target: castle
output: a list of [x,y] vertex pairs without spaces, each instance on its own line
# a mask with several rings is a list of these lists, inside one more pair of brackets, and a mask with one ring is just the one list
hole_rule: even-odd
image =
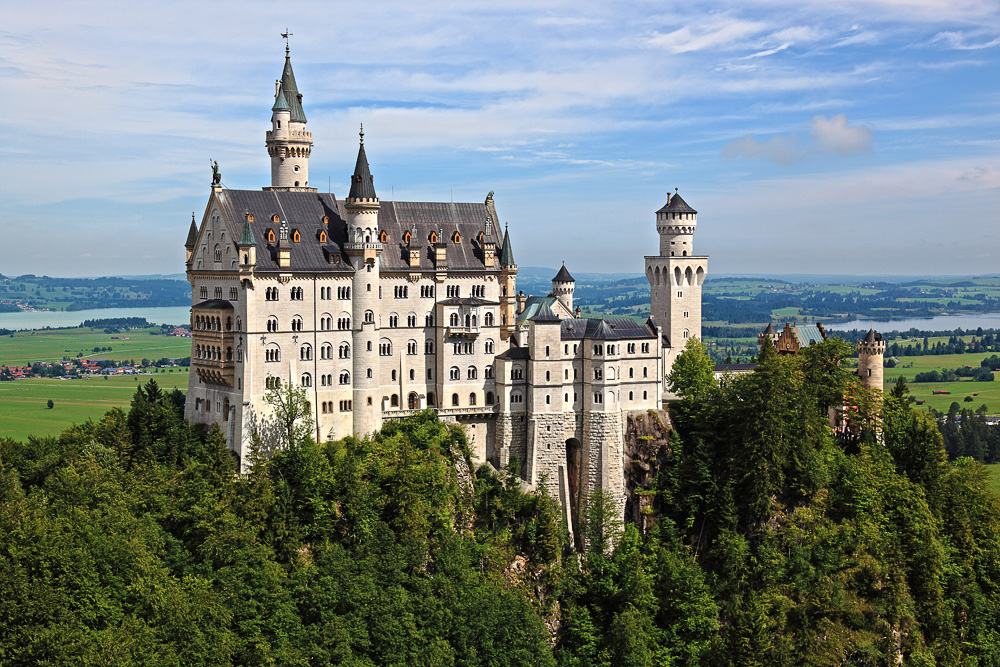
[[656,214],[659,252],[644,259],[651,290],[651,317],[642,323],[629,318],[580,318],[573,305],[575,281],[564,265],[553,279],[549,296],[527,296],[516,289],[517,269],[509,229],[500,229],[492,191],[481,203],[383,202],[376,193],[362,133],[348,195],[343,200],[309,185],[308,164],[313,144],[286,44],[284,69],[276,87],[266,145],[271,162],[271,185],[260,190],[225,189],[216,168],[202,221],[192,220],[185,247],[187,274],[191,287],[192,369],[184,414],[191,421],[218,425],[243,468],[253,425],[270,413],[264,394],[288,381],[307,390],[317,440],[372,434],[386,422],[429,408],[466,428],[475,461],[504,467],[515,455],[528,485],[545,484],[562,503],[570,529],[583,497],[602,488],[624,508],[624,430],[627,413],[660,408],[666,394],[665,377],[688,337],[701,335],[701,293],[709,258],[693,253],[697,214],[676,192]]

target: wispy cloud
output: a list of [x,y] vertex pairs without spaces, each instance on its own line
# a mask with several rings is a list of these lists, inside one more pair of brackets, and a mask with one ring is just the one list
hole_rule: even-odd
[[803,140],[796,134],[778,135],[762,140],[751,134],[732,142],[723,148],[722,155],[728,158],[765,158],[784,165],[792,164],[812,155],[825,154],[834,154],[845,155],[872,152],[872,131],[866,127],[849,125],[845,114],[839,114],[830,118],[820,115],[815,116],[811,123],[808,140]]

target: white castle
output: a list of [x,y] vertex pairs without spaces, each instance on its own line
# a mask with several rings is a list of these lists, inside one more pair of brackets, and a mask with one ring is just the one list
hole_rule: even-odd
[[377,196],[365,151],[363,130],[348,196],[342,200],[308,185],[308,161],[313,145],[286,46],[284,70],[277,84],[266,144],[272,167],[271,186],[256,191],[223,188],[217,171],[201,223],[192,220],[186,244],[187,277],[191,285],[192,368],[185,412],[190,421],[218,424],[243,468],[253,423],[269,414],[266,392],[288,381],[307,390],[318,441],[371,434],[387,422],[427,409],[466,428],[474,459],[502,468],[516,455],[527,484],[545,483],[562,504],[573,529],[571,512],[589,492],[602,488],[624,505],[624,429],[627,412],[659,409],[666,394],[665,375],[688,337],[701,335],[701,292],[709,258],[693,254],[697,213],[675,193],[656,214],[660,253],[644,258],[651,289],[651,317],[643,323],[629,318],[580,318],[573,304],[575,281],[563,265],[548,296],[526,296],[516,290],[517,267],[508,229],[500,230],[492,192],[480,203],[384,202]]

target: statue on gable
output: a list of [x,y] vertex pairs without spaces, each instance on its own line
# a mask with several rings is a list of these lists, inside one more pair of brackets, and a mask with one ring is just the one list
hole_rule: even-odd
[[217,161],[213,160],[212,165],[212,185],[221,185],[221,175]]

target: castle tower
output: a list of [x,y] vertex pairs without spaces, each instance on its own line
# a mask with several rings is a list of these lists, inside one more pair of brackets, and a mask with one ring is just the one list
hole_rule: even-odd
[[276,82],[275,100],[272,109],[272,127],[266,134],[266,144],[268,153],[271,159],[271,187],[264,189],[277,190],[316,192],[315,188],[308,187],[308,161],[313,144],[311,132],[305,129],[306,119],[301,102],[302,96],[298,91],[290,60],[287,43],[284,68],[281,79]]
[[573,297],[575,289],[575,279],[571,276],[563,263],[561,269],[552,280],[552,293],[563,306],[571,313],[573,312]]
[[344,249],[351,259],[355,271],[352,285],[353,373],[353,410],[355,434],[362,438],[382,427],[382,410],[379,386],[379,336],[378,332],[380,256],[385,246],[380,241],[378,222],[379,200],[375,191],[363,143],[363,126],[360,132],[359,151],[349,193],[345,201],[347,224],[347,238]]
[[656,212],[656,225],[660,240],[659,255],[645,257],[646,274],[651,290],[651,315],[662,328],[670,345],[665,359],[664,373],[669,372],[672,361],[682,350],[688,339],[693,336],[701,337],[701,320],[702,286],[707,274],[708,256],[694,255],[693,238],[697,223],[697,211],[691,207],[677,194],[668,194],[666,204]]
[[514,260],[511,242],[506,224],[499,260],[500,268],[500,275],[499,279],[500,287],[501,338],[505,341],[509,339],[515,328],[517,314],[520,310],[515,310],[517,296],[516,291],[516,284],[517,266]]
[[198,235],[198,227],[195,218],[194,212],[192,212],[192,216],[191,223],[185,245],[186,251],[186,265],[190,268],[195,247],[197,243]]
[[864,386],[870,389],[883,391],[884,373],[883,366],[884,354],[886,350],[886,344],[881,335],[870,329],[865,338],[857,343],[858,359],[858,373]]

